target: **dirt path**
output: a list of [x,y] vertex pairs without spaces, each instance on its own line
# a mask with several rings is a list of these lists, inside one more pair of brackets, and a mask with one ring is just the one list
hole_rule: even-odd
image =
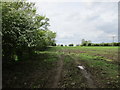
[[[94,82],[91,77],[92,75],[88,72],[83,64],[69,55],[75,62],[77,68],[77,66],[80,66],[84,68],[85,69],[80,69],[81,72],[86,79],[88,81],[86,81],[88,85],[89,88],[96,88],[95,84],[94,83]],[[70,53],[69,50],[68,52]],[[64,51],[63,50],[63,52],[64,52]],[[74,68],[74,67],[73,66],[73,68]]]
[[76,65],[79,66],[83,67],[85,69],[80,69],[81,72],[85,78],[86,78],[87,82],[89,88],[96,88],[96,87],[93,80],[92,81],[91,75],[87,70],[86,72],[85,66],[84,66],[77,60],[75,60]]
[[54,76],[54,81],[52,87],[50,88],[57,88],[58,86],[59,81],[60,79],[63,66],[63,61],[64,57],[65,56],[61,55],[59,57],[59,62],[57,64],[58,66],[56,70],[57,71],[55,77]]

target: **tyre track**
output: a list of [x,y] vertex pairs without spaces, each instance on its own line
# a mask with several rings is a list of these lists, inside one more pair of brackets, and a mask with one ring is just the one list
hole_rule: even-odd
[[54,76],[54,81],[52,87],[50,88],[58,88],[58,84],[60,80],[63,66],[63,62],[64,56],[63,55],[59,55],[59,60],[57,64],[58,66],[56,70],[57,71],[55,77]]
[[94,82],[91,77],[92,75],[88,72],[86,71],[84,66],[77,60],[75,60],[76,65],[78,66],[82,66],[84,69],[80,69],[81,72],[85,78],[86,78],[87,82],[89,88],[96,88],[95,84],[94,83]]

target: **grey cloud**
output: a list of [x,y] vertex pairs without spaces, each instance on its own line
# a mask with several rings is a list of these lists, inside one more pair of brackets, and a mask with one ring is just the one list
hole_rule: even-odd
[[94,42],[111,42],[111,38],[108,38],[107,36],[115,34],[117,34],[117,3],[110,3],[106,2],[102,3],[97,2],[95,3],[86,3],[81,2],[77,3],[68,2],[66,3],[47,3],[47,6],[46,3],[38,4],[38,13],[44,13],[49,19],[50,17],[50,25],[51,23],[50,29],[56,32],[57,32],[57,37],[56,39],[57,43],[61,43],[66,44],[73,43],[77,44],[80,43],[82,38],[87,39],[85,40],[90,40]]

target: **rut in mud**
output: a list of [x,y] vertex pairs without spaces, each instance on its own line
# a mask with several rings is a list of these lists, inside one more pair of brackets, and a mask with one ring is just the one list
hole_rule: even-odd
[[[58,84],[60,80],[61,82],[61,75],[63,71],[63,65],[64,65],[63,61],[65,56],[63,55],[59,55],[59,60],[57,64],[58,66],[56,69],[56,73],[54,77],[53,83],[51,87],[52,88],[58,88]],[[85,68],[82,64],[83,63],[80,63],[77,59],[76,61],[73,57],[72,60],[73,58],[75,65],[76,63],[76,67],[72,67],[75,68],[80,65],[81,67],[82,65],[84,69],[80,69],[80,73],[81,72],[83,77],[86,79],[86,83],[88,86],[88,88],[96,88],[96,87],[93,80],[92,81],[91,75]],[[70,57],[71,57],[71,56],[70,55]],[[81,75],[80,76],[81,78]]]
[[56,75],[55,75],[53,84],[51,88],[57,88],[58,86],[59,81],[60,79],[63,66],[63,62],[64,56],[63,55],[59,55],[59,60],[58,65],[59,65],[57,69]]
[[79,60],[75,60],[75,62],[78,66],[78,67],[85,78],[86,78],[87,82],[89,88],[96,88],[96,87],[93,80],[92,81],[91,75],[80,62],[77,61]]

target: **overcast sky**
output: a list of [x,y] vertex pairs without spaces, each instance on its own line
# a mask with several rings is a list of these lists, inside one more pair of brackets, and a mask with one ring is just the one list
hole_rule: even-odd
[[[41,2],[35,1],[37,10],[37,13],[41,15],[46,15],[50,20],[50,25],[49,29],[57,33],[56,42],[58,44],[71,44],[69,43],[79,44],[81,43],[81,39],[90,40],[94,43],[108,42],[112,42],[112,36],[114,35],[118,36],[118,3],[116,2],[72,2],[51,2],[45,1],[47,2]],[[115,41],[117,41],[117,37],[116,36]],[[29,1],[33,1],[35,0],[31,0]],[[91,0],[93,1],[95,0]]]

